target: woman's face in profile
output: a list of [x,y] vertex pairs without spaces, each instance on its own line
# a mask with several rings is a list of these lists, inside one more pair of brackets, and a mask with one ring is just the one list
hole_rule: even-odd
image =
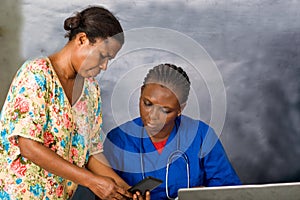
[[107,68],[108,62],[115,57],[118,52],[121,48],[121,44],[115,39],[111,38],[106,38],[108,39],[98,39],[97,38],[96,43],[90,43],[84,48],[82,48],[81,57],[82,55],[82,61],[80,66],[78,70],[78,74],[79,74],[83,77],[94,77],[98,75],[101,71],[102,70],[106,70]]
[[171,132],[175,123],[175,118],[181,113],[181,109],[177,98],[173,92],[167,88],[155,83],[150,83],[152,84],[147,84],[142,88],[141,93],[139,106],[140,110],[140,114],[145,127],[149,135],[155,137],[161,137],[169,135]]

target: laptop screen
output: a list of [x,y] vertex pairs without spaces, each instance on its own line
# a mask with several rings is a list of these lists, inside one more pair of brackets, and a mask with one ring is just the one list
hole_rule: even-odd
[[179,189],[178,194],[178,199],[181,200],[300,200],[300,182],[295,183],[286,183],[264,184],[251,185],[229,186],[209,187],[189,188],[185,188]]

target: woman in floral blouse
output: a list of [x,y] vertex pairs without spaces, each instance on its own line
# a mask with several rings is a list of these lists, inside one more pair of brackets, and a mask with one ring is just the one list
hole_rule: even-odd
[[98,85],[94,78],[101,70],[105,70],[109,60],[113,59],[124,43],[124,37],[122,27],[116,18],[107,10],[101,7],[89,7],[65,20],[64,25],[69,41],[60,51],[46,57],[26,61],[18,71],[12,83],[0,116],[0,131],[1,135],[0,144],[0,199],[69,199],[77,188],[77,184],[87,187],[102,199],[121,199],[125,196],[131,196],[126,190],[129,186],[121,179],[106,165],[98,160],[103,158],[102,151],[102,139],[100,135],[102,120],[100,90]]

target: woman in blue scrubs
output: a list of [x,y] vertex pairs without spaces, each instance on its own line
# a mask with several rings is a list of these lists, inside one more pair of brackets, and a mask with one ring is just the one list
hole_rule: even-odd
[[172,199],[177,197],[178,188],[206,186],[214,186],[237,185],[241,184],[240,180],[232,166],[220,141],[212,128],[200,120],[196,120],[182,114],[188,98],[190,87],[190,81],[188,76],[182,68],[171,64],[162,64],[151,69],[145,77],[141,92],[139,105],[140,113],[140,117],[125,123],[115,128],[109,132],[104,143],[104,152],[111,165],[120,176],[130,185],[134,185],[146,177],[151,176],[163,180],[163,183],[151,192],[151,199]]

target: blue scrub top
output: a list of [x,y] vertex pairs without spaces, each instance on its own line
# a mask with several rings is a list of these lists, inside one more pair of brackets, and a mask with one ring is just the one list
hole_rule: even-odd
[[[192,119],[183,115],[176,119],[175,125],[161,154],[157,152],[153,144],[144,129],[141,118],[137,118],[132,121],[127,122],[109,132],[104,143],[104,153],[114,170],[130,185],[134,185],[143,179],[143,177],[151,176],[163,180],[163,183],[151,192],[151,199],[168,199],[166,193],[166,167],[169,162],[168,183],[167,185],[169,196],[173,198],[177,197],[178,188],[186,188],[188,183],[187,174],[187,167],[188,165],[190,176],[190,187],[205,186],[214,186],[237,185],[242,183],[233,168],[220,141],[214,131],[208,125],[201,121]],[[172,162],[168,161],[172,153],[178,150],[184,152],[184,155],[180,154],[172,157]],[[184,159],[185,154],[188,160]]]

